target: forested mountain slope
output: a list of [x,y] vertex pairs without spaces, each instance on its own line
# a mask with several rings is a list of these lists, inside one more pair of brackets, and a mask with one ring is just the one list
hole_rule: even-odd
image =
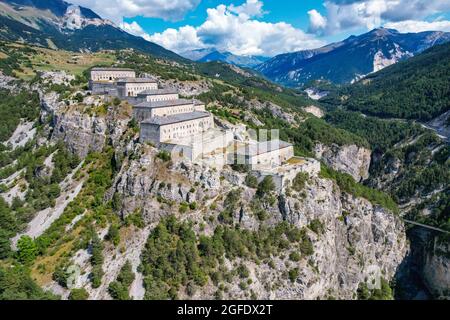
[[415,57],[368,76],[354,85],[346,87],[339,92],[324,99],[324,102],[343,106],[349,110],[358,111],[370,115],[386,118],[392,118],[413,119],[423,121],[428,121],[450,110],[450,44],[444,44],[432,48]]

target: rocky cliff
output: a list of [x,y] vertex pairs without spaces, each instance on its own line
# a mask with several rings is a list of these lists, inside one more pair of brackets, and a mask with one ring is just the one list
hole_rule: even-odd
[[[271,204],[262,204],[268,216],[263,220],[258,218],[253,207],[256,190],[247,187],[242,183],[246,176],[229,170],[220,172],[199,166],[182,163],[164,163],[156,157],[157,151],[150,147],[137,145],[135,154],[140,154],[139,159],[129,162],[117,178],[114,190],[121,198],[121,213],[125,216],[142,209],[147,224],[159,222],[165,216],[175,214],[179,219],[192,221],[196,227],[202,224],[202,229],[196,228],[197,234],[211,234],[219,223],[216,218],[227,205],[225,195],[232,190],[240,189],[242,196],[232,215],[234,223],[245,229],[256,230],[272,226],[285,220],[298,228],[305,228],[313,246],[313,253],[309,256],[304,255],[299,262],[289,261],[288,255],[297,249],[287,250],[282,256],[273,258],[273,264],[262,263],[258,264],[252,261],[242,261],[250,271],[252,283],[250,287],[262,299],[310,299],[335,297],[352,299],[356,297],[356,290],[374,271],[391,281],[408,250],[403,223],[394,214],[372,204],[366,200],[342,193],[333,181],[311,176],[301,192],[290,190],[278,196],[277,200]],[[237,282],[231,285],[224,298],[248,298]],[[193,298],[212,298],[216,288],[211,282],[206,287],[198,291]],[[188,213],[180,214],[179,207],[182,202],[197,204],[197,209]],[[291,268],[299,268],[300,272],[298,279],[293,283],[285,276]],[[226,260],[226,264],[231,266],[235,261]],[[318,230],[312,226],[317,224],[323,226]]]
[[357,182],[365,180],[369,177],[369,171],[371,160],[371,151],[362,147],[359,147],[355,145],[340,146],[336,145],[328,146],[321,144],[317,144],[314,151],[317,158],[322,160],[329,166],[336,170],[350,174]]

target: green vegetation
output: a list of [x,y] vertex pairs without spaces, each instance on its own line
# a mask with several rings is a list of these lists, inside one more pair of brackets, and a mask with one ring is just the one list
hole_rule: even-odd
[[296,249],[307,255],[312,254],[312,244],[307,235],[305,230],[300,230],[286,223],[282,223],[272,228],[262,228],[257,231],[251,231],[225,225],[217,227],[212,236],[196,236],[190,224],[178,222],[176,218],[171,216],[160,223],[153,231],[149,237],[145,250],[142,255],[142,263],[141,268],[145,277],[146,299],[176,299],[181,289],[192,291],[195,286],[202,287],[210,280],[218,285],[222,281],[232,281],[235,275],[241,278],[249,277],[248,269],[244,266],[240,266],[235,270],[228,270],[222,265],[223,257],[233,260],[239,258],[257,261],[279,255],[289,248]]
[[169,152],[165,151],[161,151],[157,154],[157,158],[161,159],[162,161],[167,162],[171,160],[171,154]]
[[356,197],[361,197],[369,200],[372,204],[381,206],[398,214],[398,205],[394,202],[390,196],[382,192],[357,183],[350,175],[339,172],[331,169],[323,164],[322,163],[320,175],[321,178],[330,179],[334,180],[342,191],[346,192],[355,196]]
[[36,257],[38,253],[38,248],[36,244],[32,238],[28,236],[22,236],[18,241],[17,245],[18,251],[18,260],[25,265],[29,265],[33,262]]
[[258,186],[258,182],[257,178],[252,174],[250,173],[246,176],[245,183],[249,188],[251,188],[256,189]]
[[[13,46],[9,46],[9,42],[0,41],[0,65],[0,69],[5,75],[10,76],[15,76],[17,72],[23,72],[25,67],[30,67],[31,65],[30,57],[37,53],[36,50],[26,46],[22,47]],[[5,57],[1,57],[2,53]]]
[[59,299],[59,297],[43,290],[30,278],[29,271],[24,267],[9,267],[5,268],[0,266],[0,300],[54,300]]
[[109,229],[106,238],[109,241],[115,245],[113,246],[118,246],[120,242],[120,235],[119,228],[116,224],[112,224]]
[[11,136],[19,124],[21,119],[25,119],[27,121],[35,121],[39,115],[40,106],[39,95],[35,92],[28,92],[12,93],[4,89],[0,89],[0,142],[8,140]]
[[300,192],[305,188],[306,184],[309,179],[309,175],[306,173],[301,172],[299,173],[298,173],[292,182],[292,187],[295,191]]
[[383,278],[381,278],[381,287],[378,289],[369,289],[367,284],[365,283],[360,283],[357,293],[357,296],[358,300],[392,300],[394,299],[392,290],[387,280]]
[[69,300],[77,300],[79,301],[84,300],[88,300],[89,296],[88,292],[83,288],[79,288],[81,289],[72,289],[69,296]]
[[267,109],[253,111],[258,115],[259,120],[264,122],[264,129],[270,129],[275,128],[280,130],[280,139],[293,143],[297,154],[302,155],[312,156],[314,147],[318,142],[327,145],[337,144],[338,145],[346,145],[355,144],[364,147],[369,147],[368,142],[363,138],[357,135],[330,125],[326,122],[324,120],[312,117],[301,123],[299,127],[293,127],[280,118],[275,116]]
[[449,83],[450,73],[450,44],[443,44],[432,48],[417,56],[368,76],[365,80],[355,85],[346,87],[337,95],[332,95],[326,98],[325,102],[335,105],[343,105],[347,109],[385,118],[392,118],[415,119],[423,121],[427,121],[442,114],[450,109],[450,87]]
[[325,226],[323,222],[321,220],[317,219],[313,219],[307,227],[315,233],[319,235],[323,234],[325,231]]
[[104,247],[102,242],[94,230],[92,235],[91,250],[91,262],[93,269],[92,268],[91,278],[92,286],[97,289],[100,285],[104,272],[102,266],[104,260],[102,252]]
[[419,125],[407,122],[392,120],[384,120],[371,117],[364,117],[360,114],[356,112],[349,112],[341,110],[338,110],[327,113],[326,117],[326,121],[339,128],[346,130],[364,138],[368,141],[372,150],[376,152],[384,152],[391,148],[395,144],[418,135],[426,132],[426,130]]
[[221,222],[225,224],[232,224],[233,222],[233,213],[237,210],[240,200],[242,192],[242,190],[240,189],[236,189],[229,192],[224,202],[224,210],[219,214],[218,219]]
[[258,185],[256,194],[261,198],[262,198],[267,195],[274,191],[276,187],[273,181],[273,180],[272,176],[266,176]]
[[119,274],[116,280],[109,284],[108,290],[112,298],[116,300],[131,300],[129,293],[129,289],[135,278],[134,271],[133,273],[131,264],[128,260],[121,269]]

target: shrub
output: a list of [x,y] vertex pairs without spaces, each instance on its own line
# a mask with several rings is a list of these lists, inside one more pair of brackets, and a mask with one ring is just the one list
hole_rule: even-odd
[[99,266],[94,266],[93,268],[90,276],[92,285],[93,288],[97,288],[100,287],[103,275],[104,275],[104,272],[101,265],[97,265]]
[[109,229],[107,236],[107,240],[108,240],[114,244],[114,246],[117,246],[120,242],[120,234],[119,229],[116,224],[112,224]]
[[135,274],[133,273],[131,264],[128,260],[121,269],[116,281],[114,281],[109,285],[108,290],[112,298],[116,300],[130,300],[129,292],[129,288],[133,282],[135,278]]
[[256,189],[258,186],[258,181],[256,177],[252,174],[250,173],[246,176],[245,183],[246,185],[251,188]]
[[192,210],[196,210],[198,205],[197,204],[196,202],[193,202],[189,204],[189,208]]
[[323,222],[318,219],[313,219],[315,220],[312,220],[308,227],[308,228],[314,232],[319,235],[323,234],[325,231],[325,227]]
[[250,273],[248,269],[244,264],[240,264],[237,269],[237,272],[239,276],[241,279],[245,279],[249,277]]
[[18,258],[20,262],[26,265],[28,265],[32,263],[36,257],[38,253],[38,248],[36,244],[32,238],[28,236],[22,236],[19,240],[17,245],[18,251]]
[[162,161],[167,162],[171,161],[171,154],[168,152],[164,150],[162,151],[161,151],[157,154],[157,158],[161,159]]
[[293,252],[289,255],[289,259],[294,262],[296,262],[300,261],[301,257],[299,253],[297,252]]
[[259,197],[263,197],[268,194],[274,191],[275,191],[275,183],[273,182],[273,178],[270,176],[266,176],[259,184],[257,190],[257,194]]
[[292,283],[296,282],[297,279],[299,275],[299,268],[294,268],[289,271],[289,278]]
[[89,298],[89,294],[88,293],[84,288],[79,288],[81,289],[72,289],[69,296],[69,300],[86,300]]
[[292,183],[292,186],[295,191],[300,192],[304,189],[307,181],[308,181],[309,177],[310,176],[306,173],[301,172],[297,174]]

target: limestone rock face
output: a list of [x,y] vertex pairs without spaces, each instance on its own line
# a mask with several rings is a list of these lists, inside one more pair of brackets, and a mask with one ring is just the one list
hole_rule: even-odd
[[362,147],[359,147],[355,145],[348,145],[344,146],[332,145],[331,147],[321,144],[317,144],[314,151],[317,158],[322,160],[329,166],[336,170],[349,174],[358,182],[365,180],[369,177],[369,171],[371,160],[371,151]]
[[450,246],[448,242],[446,243],[435,243],[434,251],[428,251],[425,258],[424,265],[422,273],[426,284],[429,289],[435,297],[450,298],[450,262],[449,258]]
[[[151,148],[146,150],[140,150],[143,154],[139,160],[133,161],[128,166],[117,179],[115,190],[122,198],[122,215],[126,216],[134,212],[138,209],[142,208],[144,217],[148,223],[158,222],[160,218],[178,212],[179,204],[183,203],[206,202],[210,199],[217,197],[221,188],[220,173],[212,169],[188,163],[176,163],[178,164],[165,163],[156,157],[158,150]],[[170,204],[170,209],[164,206]]]
[[93,117],[81,113],[75,112],[73,113],[65,113],[55,114],[54,119],[54,129],[52,137],[53,140],[63,140],[70,151],[76,154],[81,158],[85,158],[90,151],[98,152],[102,150],[105,144],[107,124],[103,118]]
[[[403,223],[392,213],[379,207],[374,206],[365,199],[357,198],[341,192],[334,182],[316,177],[311,177],[302,191],[297,193],[293,191],[280,195],[274,204],[262,204],[268,216],[262,221],[253,213],[251,202],[255,195],[256,190],[246,187],[241,176],[227,171],[220,172],[195,165],[182,163],[176,164],[164,163],[156,157],[157,150],[144,146],[139,160],[132,160],[121,174],[114,188],[116,193],[120,195],[122,206],[122,214],[125,216],[141,209],[147,224],[156,223],[169,214],[175,214],[181,219],[189,219],[196,225],[203,225],[203,229],[198,233],[209,235],[213,233],[218,224],[217,218],[208,218],[223,211],[228,191],[241,189],[240,200],[233,215],[234,222],[244,229],[257,230],[261,227],[269,227],[285,221],[307,231],[307,236],[311,240],[314,253],[310,256],[303,256],[299,262],[289,261],[289,254],[296,248],[289,248],[279,257],[273,257],[271,266],[265,262],[257,264],[249,260],[241,261],[248,267],[252,281],[251,289],[257,294],[259,299],[324,299],[332,296],[344,299],[356,298],[355,293],[359,285],[375,270],[387,280],[391,280],[409,250]],[[239,281],[233,281],[224,295],[225,299],[244,299],[248,298],[239,287]],[[212,299],[216,290],[214,284],[210,283],[195,294],[194,299]],[[178,213],[182,202],[199,204],[196,210],[185,213]],[[294,268],[298,268],[300,272],[297,280],[293,282],[282,276]],[[323,225],[323,232],[313,232],[310,224],[318,221]],[[232,266],[233,262],[225,259],[225,265]],[[216,207],[211,210],[213,202]]]

